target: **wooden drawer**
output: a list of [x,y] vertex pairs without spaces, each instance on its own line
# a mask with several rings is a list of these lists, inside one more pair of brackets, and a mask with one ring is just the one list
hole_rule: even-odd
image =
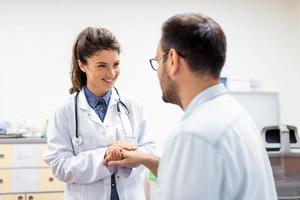
[[40,192],[57,191],[64,191],[65,185],[64,183],[60,181],[52,175],[50,168],[38,168],[34,169],[4,169],[0,170],[0,193],[5,193],[16,192],[20,193],[25,192],[37,192],[42,191]]
[[0,200],[25,200],[25,195],[21,194],[19,195],[0,195]]
[[49,169],[39,169],[38,184],[38,191],[64,191],[65,185],[65,183],[61,181],[54,177],[51,170]]
[[62,193],[45,193],[41,194],[28,194],[27,196],[27,200],[63,200],[64,198],[64,194]]
[[12,167],[16,167],[20,168],[25,167],[39,167],[39,163],[40,163],[39,159],[40,151],[40,145],[42,144],[14,144],[13,153],[12,152],[13,158]]
[[18,167],[16,168],[29,167],[45,167],[49,166],[43,160],[44,153],[47,147],[47,144],[0,144],[0,168],[13,168]]
[[15,145],[7,144],[1,144],[0,147],[0,168],[7,168],[12,166],[12,158],[13,146]]
[[[0,170],[0,192],[3,193],[7,193],[11,192],[12,188],[12,174],[11,170]],[[0,199],[1,200],[1,197]]]
[[40,149],[39,162],[39,166],[44,167],[48,167],[47,163],[43,160],[44,154],[47,148],[47,144],[40,144]]

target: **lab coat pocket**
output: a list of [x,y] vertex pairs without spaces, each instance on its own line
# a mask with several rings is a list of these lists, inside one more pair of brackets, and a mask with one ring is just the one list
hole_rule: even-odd
[[123,139],[124,141],[132,145],[137,146],[137,137],[135,136],[124,136]]
[[129,133],[127,132],[128,133],[124,133],[124,132],[121,128],[121,131],[118,127],[116,130],[117,134],[117,138],[118,140],[122,140],[126,142],[135,146],[137,145],[137,140],[138,138],[132,133],[127,134]]

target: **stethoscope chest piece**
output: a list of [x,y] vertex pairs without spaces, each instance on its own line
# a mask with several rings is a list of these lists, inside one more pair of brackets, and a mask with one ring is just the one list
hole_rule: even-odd
[[74,137],[72,140],[72,142],[74,146],[78,146],[78,145],[82,144],[83,140],[81,136],[77,136],[79,137]]

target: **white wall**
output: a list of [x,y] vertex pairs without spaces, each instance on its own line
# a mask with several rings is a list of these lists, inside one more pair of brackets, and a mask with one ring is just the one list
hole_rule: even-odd
[[67,95],[70,86],[69,75],[72,45],[75,37],[85,26],[103,26],[112,30],[118,37],[123,47],[122,62],[122,73],[118,83],[119,88],[123,88],[132,92],[141,99],[149,115],[153,131],[157,139],[163,138],[175,122],[179,120],[182,113],[178,107],[162,103],[160,89],[155,72],[151,70],[148,59],[154,56],[162,22],[172,15],[181,12],[194,11],[203,13],[216,19],[224,29],[228,39],[228,56],[223,75],[232,77],[251,78],[262,80],[265,89],[280,92],[281,116],[282,122],[295,125],[300,128],[300,96],[299,92],[300,79],[299,37],[300,29],[300,3],[296,0],[232,1],[191,0],[179,1],[101,1],[25,1],[9,0],[0,2],[0,97],[0,117],[8,119],[38,123],[45,120],[56,104]]

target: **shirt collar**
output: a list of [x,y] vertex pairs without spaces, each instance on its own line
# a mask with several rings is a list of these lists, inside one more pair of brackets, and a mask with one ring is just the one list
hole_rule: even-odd
[[110,99],[112,91],[113,90],[109,90],[104,96],[100,97],[95,96],[87,87],[86,85],[84,88],[84,92],[89,105],[93,108],[95,108],[97,105],[99,99],[102,98],[103,98],[107,106],[109,103]]
[[182,118],[182,120],[187,117],[190,113],[192,113],[196,106],[198,107],[200,105],[214,98],[223,94],[227,93],[227,91],[223,84],[221,83],[220,83],[206,89],[195,96],[188,106]]

